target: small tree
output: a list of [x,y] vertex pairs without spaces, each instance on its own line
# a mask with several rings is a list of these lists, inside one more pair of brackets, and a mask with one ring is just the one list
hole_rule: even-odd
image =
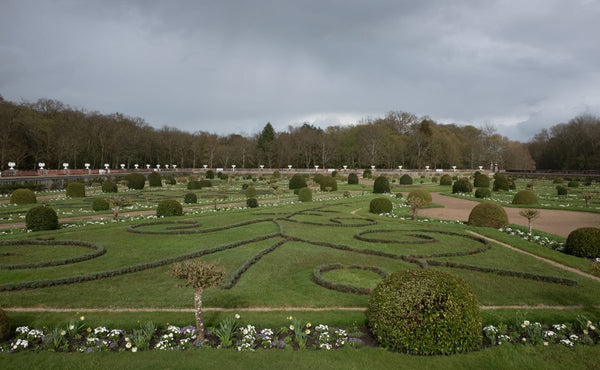
[[216,265],[199,260],[193,260],[180,263],[174,264],[172,270],[172,275],[179,279],[185,280],[184,286],[191,286],[194,290],[194,296],[195,312],[197,339],[201,342],[205,341],[204,332],[204,327],[202,309],[202,294],[204,289],[217,286],[223,280],[225,273],[221,268]]
[[124,197],[112,197],[107,199],[109,200],[109,201],[113,207],[113,218],[118,221],[120,208],[123,207],[127,206],[130,204],[130,200],[128,198]]
[[426,200],[419,196],[409,196],[408,198],[407,196],[407,201],[411,209],[412,214],[412,218],[413,220],[417,220],[417,218],[418,210],[423,207],[426,203]]
[[584,200],[585,200],[586,208],[589,208],[590,206],[590,202],[593,197],[594,194],[590,192],[583,192],[581,195]]
[[532,233],[532,223],[533,219],[538,218],[540,214],[539,210],[531,209],[524,209],[519,212],[519,214],[523,217],[527,218],[528,222],[529,233],[529,237],[531,237]]

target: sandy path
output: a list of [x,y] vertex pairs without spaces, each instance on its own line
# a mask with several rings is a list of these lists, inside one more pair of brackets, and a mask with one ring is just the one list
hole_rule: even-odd
[[[533,221],[533,228],[546,232],[562,236],[567,237],[570,232],[577,228],[584,227],[600,227],[600,214],[596,213],[558,210],[553,210],[541,209],[539,217]],[[446,196],[436,193],[432,193],[432,198],[433,202],[444,206],[444,208],[436,208],[424,209],[419,212],[419,215],[438,219],[467,221],[471,209],[479,203],[474,201]],[[519,215],[520,208],[516,208],[504,207],[509,219],[510,223],[527,226],[527,220],[523,217]]]

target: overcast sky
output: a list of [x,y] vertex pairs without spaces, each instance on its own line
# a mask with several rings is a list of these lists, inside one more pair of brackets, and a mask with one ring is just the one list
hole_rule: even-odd
[[501,134],[524,142],[543,128],[565,121],[585,112],[600,116],[600,4],[597,0],[433,1],[328,1],[324,0],[260,1],[90,1],[80,0],[50,1],[0,0],[0,93],[5,99],[18,102],[49,98],[87,110],[141,117],[154,127],[173,126],[188,131],[255,134],[269,121],[279,130],[306,121],[324,127],[329,124],[353,124],[365,118],[379,117],[394,109],[429,116],[438,121],[481,126],[492,123]]

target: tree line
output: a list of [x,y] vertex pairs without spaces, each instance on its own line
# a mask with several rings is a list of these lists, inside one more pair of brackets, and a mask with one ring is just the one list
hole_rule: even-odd
[[[130,169],[135,164],[176,164],[179,168],[220,167],[255,168],[262,164],[268,168],[286,168],[289,164],[296,168],[311,168],[317,165],[321,168],[363,168],[374,165],[378,168],[424,168],[427,164],[431,168],[476,168],[481,165],[487,168],[494,162],[501,169],[534,169],[537,162],[554,166],[553,146],[564,144],[556,142],[554,128],[542,138],[539,134],[533,142],[526,144],[510,140],[496,132],[492,127],[477,128],[469,125],[439,124],[426,116],[421,117],[405,112],[390,112],[381,118],[366,119],[353,126],[331,126],[324,129],[305,123],[276,132],[271,124],[267,123],[261,132],[252,136],[243,136],[238,134],[220,135],[204,131],[188,132],[172,127],[153,128],[141,118],[127,116],[120,113],[104,114],[77,109],[55,100],[41,99],[34,103],[28,102],[16,103],[4,100],[0,95],[0,169],[6,169],[8,161],[15,161],[19,169],[37,169],[37,162],[45,162],[47,168],[61,168],[64,162],[70,163],[70,168],[83,168],[85,163],[90,163],[92,168],[102,168],[106,162],[114,168],[123,163]],[[562,156],[559,162],[571,165],[585,165],[574,159],[565,160]],[[557,129],[562,139],[567,134]],[[572,145],[570,149],[577,151],[578,145]],[[575,152],[568,157],[580,155]]]

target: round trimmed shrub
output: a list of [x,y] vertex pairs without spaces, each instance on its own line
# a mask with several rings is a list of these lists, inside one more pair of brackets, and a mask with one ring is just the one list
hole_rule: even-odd
[[144,175],[143,175],[139,173],[130,173],[132,174],[128,174],[125,178],[127,182],[127,186],[129,189],[140,190],[144,188],[145,183],[146,179],[145,179]]
[[440,179],[439,184],[447,186],[452,185],[452,180],[451,176],[447,175],[443,175]]
[[150,187],[162,187],[162,179],[161,175],[157,172],[153,172],[149,175],[148,176],[148,182]]
[[510,188],[510,184],[507,178],[503,175],[499,173],[497,173],[494,177],[493,190],[496,191],[508,191]]
[[311,202],[312,200],[312,191],[310,188],[307,187],[299,189],[298,193],[298,197],[299,201],[304,202]]
[[468,178],[460,178],[459,179],[455,181],[452,187],[452,193],[471,193],[473,189],[473,187]]
[[399,199],[403,198],[403,194],[400,192],[396,193],[395,194],[396,198]]
[[222,180],[227,180],[229,178],[228,174],[226,174],[223,172],[218,172],[217,175],[218,178]]
[[380,176],[375,179],[373,189],[373,193],[380,194],[385,193],[389,193],[390,191],[390,184],[388,179],[384,176]]
[[214,171],[210,170],[207,170],[205,175],[206,179],[214,179],[215,175]]
[[407,196],[407,199],[412,198],[419,198],[423,200],[424,201],[424,205],[430,204],[432,203],[432,199],[431,195],[427,190],[421,189],[414,189],[416,190],[412,190]]
[[391,212],[393,208],[392,202],[387,198],[375,198],[370,201],[369,207],[369,211],[376,214],[387,213]]
[[331,173],[331,177],[335,177],[334,178],[338,175],[338,172],[336,171],[332,171]]
[[[165,177],[165,183],[169,185],[176,185],[177,183],[177,181],[174,176],[170,175]],[[151,184],[150,186],[152,186]]]
[[36,196],[34,192],[32,190],[24,188],[20,188],[13,191],[10,198],[10,203],[15,204],[31,204],[36,203]]
[[76,198],[85,197],[85,187],[83,183],[77,182],[72,182],[67,185],[66,190],[66,195],[67,197]]
[[201,180],[198,182],[200,187],[201,188],[208,187],[212,187],[213,183],[209,180],[204,179],[206,180]]
[[33,231],[49,230],[53,230],[58,229],[58,217],[56,213],[52,208],[44,206],[37,206],[29,210],[26,215],[26,228]]
[[474,177],[474,184],[473,182],[474,187],[479,188],[489,188],[490,185],[489,178],[487,175],[477,172]]
[[301,174],[294,174],[291,178],[289,182],[289,189],[291,190],[295,189],[299,189],[307,186],[306,182],[304,178]]
[[515,195],[512,201],[512,204],[534,204],[538,203],[537,197],[535,195],[531,190],[522,190],[515,194]]
[[319,183],[321,192],[322,191],[327,191],[327,188],[330,188],[329,191],[337,191],[337,183],[336,179],[330,176],[322,176]]
[[102,192],[107,193],[116,193],[118,192],[118,188],[117,184],[109,180],[102,182]]
[[163,200],[159,202],[157,209],[157,214],[156,212],[157,217],[181,216],[183,213],[183,208],[181,204],[177,200],[171,199],[166,199],[168,200]]
[[441,271],[428,269],[395,272],[384,278],[373,291],[368,303],[367,318],[369,329],[373,335],[382,346],[398,351],[411,354],[427,355],[442,354],[446,355],[461,352],[466,352],[480,349],[482,342],[482,323],[478,303],[468,284],[461,278]]
[[4,311],[0,307],[0,341],[4,341],[8,339],[10,332],[10,323],[8,318]]
[[565,180],[561,177],[557,177],[553,180],[553,184],[560,184],[564,183]]
[[579,187],[579,182],[577,181],[569,181],[568,183],[568,187],[577,188]]
[[195,193],[189,192],[191,193],[186,193],[184,197],[184,203],[189,204],[196,204],[197,202],[197,196]]
[[493,203],[480,203],[471,210],[468,221],[468,225],[487,227],[499,228],[508,226],[508,217],[506,212],[500,205]]
[[350,173],[348,176],[348,184],[357,184],[359,183],[359,179],[357,175],[354,173]]
[[556,185],[557,195],[560,196],[566,196],[568,194],[568,190],[567,187],[566,187],[559,185],[557,187]]
[[187,184],[187,188],[188,190],[192,190],[201,189],[202,187],[200,183],[200,181],[189,181]]
[[245,194],[247,198],[252,198],[256,197],[257,192],[255,187],[254,186],[250,186],[245,190]]
[[109,203],[106,199],[102,198],[97,198],[93,200],[92,204],[92,208],[94,211],[98,211],[107,210],[110,208],[110,204]]
[[491,192],[489,188],[477,188],[475,192],[475,197],[478,198],[491,198]]
[[405,174],[401,176],[399,182],[402,185],[411,185],[413,184],[413,180],[411,176],[407,174]]
[[322,179],[325,177],[321,174],[315,174],[313,177],[313,181],[318,184],[320,184]]
[[369,169],[365,169],[363,172],[362,178],[363,177],[365,179],[370,179],[372,176],[372,171]]
[[254,208],[258,207],[258,202],[256,198],[248,198],[246,202],[248,208]]
[[600,258],[600,228],[588,227],[580,228],[573,231],[569,234],[565,246],[565,252],[572,255],[589,258]]

